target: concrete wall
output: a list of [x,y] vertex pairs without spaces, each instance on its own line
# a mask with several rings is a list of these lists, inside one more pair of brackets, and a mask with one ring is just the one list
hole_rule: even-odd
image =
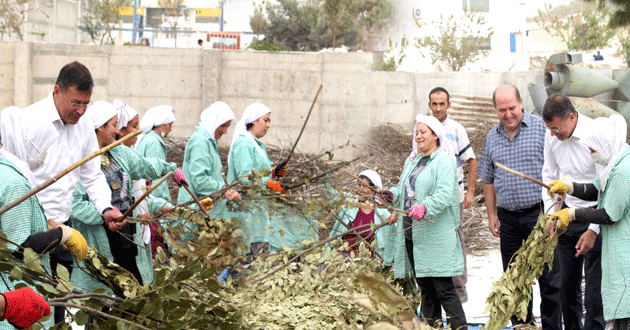
[[[22,41],[33,42],[60,43],[67,44],[74,44],[78,43],[79,30],[76,28],[79,24],[79,5],[77,1],[71,0],[53,0],[49,1],[32,1],[26,5],[31,6],[26,14],[26,22],[23,26],[23,32]],[[20,40],[16,33],[0,36],[0,41],[16,41]]]
[[[224,51],[138,47],[71,45],[13,42],[0,42],[0,109],[12,105],[23,107],[47,96],[53,88],[58,72],[63,65],[75,60],[82,62],[91,70],[95,83],[92,100],[123,100],[142,114],[151,107],[163,104],[173,105],[177,119],[171,136],[188,137],[194,130],[202,110],[218,99],[230,104],[238,120],[248,104],[261,101],[272,109],[272,127],[263,139],[265,143],[290,148],[298,134],[319,85],[324,85],[297,150],[316,154],[346,144],[360,146],[369,128],[389,122],[410,130],[416,113],[428,111],[428,93],[434,86],[443,86],[453,93],[490,96],[496,87],[505,83],[515,84],[521,91],[526,109],[533,109],[526,87],[528,83],[542,81],[542,72],[450,72],[419,74],[400,72],[369,72],[373,56],[368,53],[313,53]],[[347,147],[333,152],[337,157],[348,159],[358,152],[357,148]],[[221,143],[227,146],[231,139],[232,127]]]

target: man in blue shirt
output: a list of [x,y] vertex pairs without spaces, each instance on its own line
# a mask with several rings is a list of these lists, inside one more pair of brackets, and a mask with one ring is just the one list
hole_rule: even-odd
[[[500,123],[491,129],[486,138],[479,166],[478,176],[484,184],[484,194],[489,220],[489,228],[493,235],[499,237],[503,265],[503,269],[506,270],[513,256],[528,237],[534,227],[541,212],[541,201],[540,188],[537,184],[496,167],[495,161],[542,181],[542,169],[544,161],[544,145],[546,126],[541,118],[524,112],[519,91],[515,86],[503,85],[496,89],[493,95],[493,101]],[[559,275],[555,266],[551,273],[546,265],[543,273],[539,279],[541,302],[542,326],[544,330],[551,329],[561,330],[560,287]],[[532,304],[530,300],[526,320],[519,320],[513,315],[511,324],[533,323]]]

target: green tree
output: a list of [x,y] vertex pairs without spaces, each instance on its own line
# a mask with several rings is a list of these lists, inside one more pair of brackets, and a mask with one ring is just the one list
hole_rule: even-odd
[[[363,41],[362,30],[369,29],[381,31],[392,23],[394,14],[390,0],[327,0],[319,2],[306,2],[294,0],[279,0],[277,4],[268,3],[264,14],[255,12],[254,16],[250,17],[250,24],[255,33],[264,34],[265,38],[258,43],[267,42],[292,50],[300,50],[313,51],[342,44],[352,48],[357,46]],[[266,24],[259,22],[260,16],[264,16]]]
[[396,71],[406,56],[405,51],[409,44],[409,40],[403,36],[400,42],[394,41],[391,39],[388,40],[389,46],[388,50],[384,53],[385,57],[382,62],[375,62],[372,67],[372,70],[377,71]]
[[83,14],[80,18],[80,24],[79,29],[89,34],[93,42],[97,42],[97,39],[102,44],[113,44],[114,40],[112,36],[112,30],[121,19],[120,8],[130,5],[130,0],[87,0],[85,7],[83,9]]
[[[437,34],[424,37],[420,42],[419,46],[428,48],[432,63],[442,60],[447,62],[451,70],[458,71],[468,63],[473,63],[487,56],[490,52],[490,39],[494,32],[491,26],[489,27],[484,15],[479,13],[465,11],[462,16],[457,18],[452,14],[445,18],[440,14],[439,18],[431,22],[438,30]],[[417,27],[421,28],[422,23],[416,22]]]
[[600,6],[594,3],[588,3],[583,6],[567,6],[557,9],[548,4],[545,6],[544,10],[539,10],[539,17],[535,19],[539,26],[545,29],[550,35],[558,37],[566,44],[569,50],[580,51],[606,47],[617,31],[603,24],[610,16],[610,10],[605,4]]
[[264,12],[264,8],[260,4],[254,8],[254,14],[250,16],[250,26],[254,34],[256,34],[256,38],[258,38],[260,34],[263,34],[265,30],[268,26],[268,23],[265,18]]
[[[2,40],[5,34],[10,36],[14,33],[19,40],[23,40],[24,34],[29,32],[24,30],[27,14],[35,10],[41,6],[48,6],[50,5],[49,1],[33,0],[0,0],[0,40]],[[37,32],[30,32],[32,33],[41,34]]]
[[395,10],[391,0],[355,0],[353,4],[353,10],[359,18],[358,24],[362,28],[370,32],[383,31],[389,28],[394,24]]
[[171,28],[173,32],[174,42],[174,47],[177,48],[177,27],[179,22],[179,18],[184,14],[182,7],[186,2],[183,0],[158,0],[158,5],[166,10],[163,18],[168,24]]
[[618,48],[618,52],[622,55],[623,55],[626,66],[630,68],[630,29],[626,27],[622,27],[624,28],[619,28],[619,32],[617,36],[619,40]]
[[339,34],[350,29],[356,28],[358,16],[354,15],[351,0],[324,0],[323,7],[324,21],[332,33],[332,47],[336,49],[336,39]]
[[606,5],[607,2],[612,4],[614,9],[612,13],[608,24],[610,28],[615,28],[630,25],[630,0],[583,0],[589,3],[598,3],[600,7]]

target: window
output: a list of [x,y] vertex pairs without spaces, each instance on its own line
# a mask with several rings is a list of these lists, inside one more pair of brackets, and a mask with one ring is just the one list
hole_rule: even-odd
[[489,1],[491,0],[462,0],[462,9],[465,10],[475,12],[489,12]]
[[474,50],[491,50],[491,38],[473,37],[468,37],[470,38],[466,38],[466,41],[473,45],[472,48]]

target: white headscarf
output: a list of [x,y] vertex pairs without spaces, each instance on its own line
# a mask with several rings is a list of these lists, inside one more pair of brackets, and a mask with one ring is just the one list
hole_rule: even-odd
[[138,115],[138,112],[132,108],[124,102],[116,99],[113,104],[116,108],[118,112],[118,123],[117,127],[120,129],[127,127],[129,123],[132,119]]
[[0,116],[0,131],[2,142],[16,157],[26,162],[31,170],[38,168],[44,163],[47,155],[47,149],[58,139],[59,134],[52,123],[40,120],[37,118],[24,118],[21,114],[21,110],[17,107],[10,107],[3,110]]
[[118,115],[118,112],[114,105],[108,102],[104,101],[95,101],[86,111],[85,115],[90,118],[93,124],[94,129],[100,128],[102,126],[108,123],[114,116]]
[[609,159],[603,170],[598,173],[601,184],[601,190],[605,188],[607,180],[613,167],[618,159],[628,146],[626,142],[627,134],[627,124],[623,116],[615,113],[608,118],[604,117],[597,118],[593,121],[593,125],[581,140],[585,145],[599,153],[604,157]]
[[226,103],[221,101],[217,101],[201,112],[199,126],[205,129],[210,135],[211,139],[215,140],[215,132],[218,127],[229,121],[230,121],[230,126],[236,119],[232,110]]
[[376,172],[372,170],[363,170],[359,175],[359,177],[364,176],[368,178],[371,182],[371,183],[377,187],[379,192],[383,189],[382,185],[382,181],[380,175]]
[[142,118],[139,125],[143,132],[138,138],[138,141],[136,145],[138,145],[145,135],[149,133],[154,127],[170,123],[175,121],[175,117],[171,106],[165,105],[154,107],[149,109]]
[[142,118],[140,123],[140,127],[143,131],[147,133],[155,127],[158,126],[170,123],[175,121],[175,117],[171,106],[167,105],[161,105],[149,109]]
[[440,142],[440,146],[445,145],[445,135],[444,128],[441,122],[436,118],[432,116],[428,116],[423,114],[418,114],[416,117],[416,122],[413,127],[412,144],[412,151],[410,155],[410,158],[414,159],[417,155],[417,144],[415,140],[417,125],[419,123],[423,123],[427,125],[437,136]]
[[253,103],[248,106],[245,110],[241,119],[236,125],[231,144],[230,152],[228,155],[228,164],[229,162],[232,148],[234,143],[239,136],[243,135],[247,137],[263,157],[267,158],[265,153],[256,142],[251,134],[248,134],[247,130],[246,125],[253,122],[262,117],[271,111],[268,107],[260,103]]

